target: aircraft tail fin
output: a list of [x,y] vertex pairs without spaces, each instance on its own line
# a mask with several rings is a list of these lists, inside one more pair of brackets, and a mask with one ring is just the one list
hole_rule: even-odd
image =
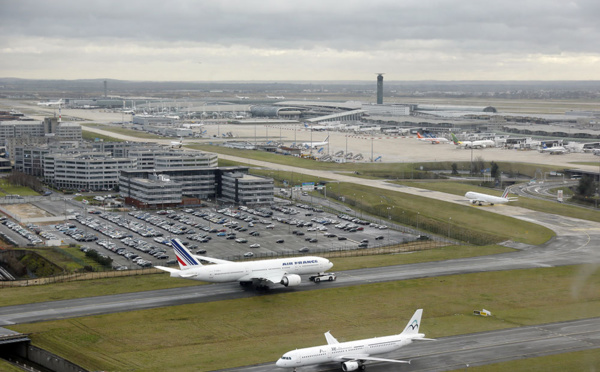
[[188,269],[194,267],[202,266],[201,264],[182,243],[179,239],[172,239],[171,244],[173,248],[179,264],[181,270]]
[[414,314],[402,333],[403,334],[409,335],[418,334],[421,321],[422,313],[423,313],[423,309],[418,309]]
[[451,136],[453,141],[455,145],[459,145],[460,143],[460,142],[457,137],[456,137],[454,133],[451,133]]
[[423,137],[418,131],[417,133],[417,137],[420,139],[424,138]]
[[330,136],[328,135],[323,142],[327,142],[328,141]]
[[509,192],[509,188],[507,187],[504,191],[502,195],[502,198],[507,198]]

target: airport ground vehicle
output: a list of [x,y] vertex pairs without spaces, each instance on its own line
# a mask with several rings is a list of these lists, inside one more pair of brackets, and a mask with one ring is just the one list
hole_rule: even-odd
[[335,273],[319,273],[319,274],[308,277],[310,281],[315,281],[313,282],[318,283],[322,281],[335,281],[337,277]]

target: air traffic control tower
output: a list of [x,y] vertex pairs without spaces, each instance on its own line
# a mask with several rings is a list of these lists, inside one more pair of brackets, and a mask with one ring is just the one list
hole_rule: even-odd
[[377,104],[383,104],[383,74],[385,73],[376,73],[377,75]]

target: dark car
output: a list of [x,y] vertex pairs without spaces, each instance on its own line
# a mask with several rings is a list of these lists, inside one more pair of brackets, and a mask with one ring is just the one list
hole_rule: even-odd
[[340,236],[339,235],[338,240],[346,240],[348,239],[344,236]]
[[207,253],[206,249],[200,249],[195,252],[198,254],[205,254]]
[[317,243],[318,241],[318,239],[314,238],[313,238],[308,241],[311,243]]
[[358,243],[358,248],[368,248],[368,243],[360,243],[359,245]]
[[299,252],[304,253],[309,252],[309,248],[308,247],[304,247],[300,249],[299,248]]
[[284,243],[284,239],[280,239],[275,242],[280,244],[283,243]]
[[382,235],[378,236],[374,239],[377,240],[383,240],[384,238],[384,236],[380,236]]

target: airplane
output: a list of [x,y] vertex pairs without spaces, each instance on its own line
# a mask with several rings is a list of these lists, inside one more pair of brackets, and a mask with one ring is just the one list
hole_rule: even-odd
[[409,361],[371,357],[373,355],[391,352],[409,344],[413,341],[428,340],[434,340],[423,337],[426,336],[419,331],[423,309],[418,309],[408,323],[402,333],[394,335],[339,343],[337,339],[333,337],[329,331],[324,334],[327,341],[327,345],[306,348],[293,350],[286,353],[276,362],[276,366],[283,368],[292,368],[295,372],[297,367],[332,362],[341,362],[341,370],[346,371],[365,370],[364,361],[373,361],[411,364]]
[[237,96],[236,94],[236,98],[240,99],[241,100],[249,100],[249,97],[247,96]]
[[283,96],[271,96],[267,95],[266,97],[271,99],[282,100],[286,98]]
[[179,141],[171,141],[171,147],[174,148],[181,148],[183,144],[183,140],[180,136]]
[[302,147],[309,148],[314,148],[327,145],[328,144],[329,134],[325,139],[324,141],[320,142],[308,142],[302,143]]
[[503,193],[501,197],[480,193],[470,191],[465,194],[465,198],[469,199],[472,204],[479,204],[480,206],[484,203],[489,203],[490,205],[499,204],[504,204],[510,201],[514,201],[519,199],[516,197],[507,197],[510,188],[506,188]]
[[568,151],[565,147],[561,146],[559,146],[547,147],[545,142],[542,142],[542,149],[540,149],[540,152],[544,153],[548,153],[552,155],[560,155],[568,153]]
[[[212,282],[239,282],[241,286],[246,287],[253,285],[260,289],[268,289],[268,284],[273,283],[281,284],[286,287],[298,286],[301,282],[300,274],[315,274],[322,273],[334,266],[327,258],[312,256],[294,257],[275,259],[240,262],[235,262],[203,256],[194,255],[183,245],[179,239],[172,239],[171,243],[181,270],[159,266],[154,266],[161,270],[169,272],[171,277]],[[199,261],[206,261],[215,265],[202,265]]]
[[451,132],[452,139],[454,144],[465,148],[482,148],[491,147],[495,146],[495,142],[492,140],[486,140],[464,141],[459,141],[456,136],[452,133]]
[[450,141],[449,140],[443,137],[425,137],[421,135],[421,134],[417,132],[417,136],[419,140],[429,142],[433,144],[447,143]]
[[37,105],[42,106],[48,106],[59,105],[59,106],[63,104],[64,103],[62,99],[57,100],[59,101],[52,101],[42,102],[38,102]]

